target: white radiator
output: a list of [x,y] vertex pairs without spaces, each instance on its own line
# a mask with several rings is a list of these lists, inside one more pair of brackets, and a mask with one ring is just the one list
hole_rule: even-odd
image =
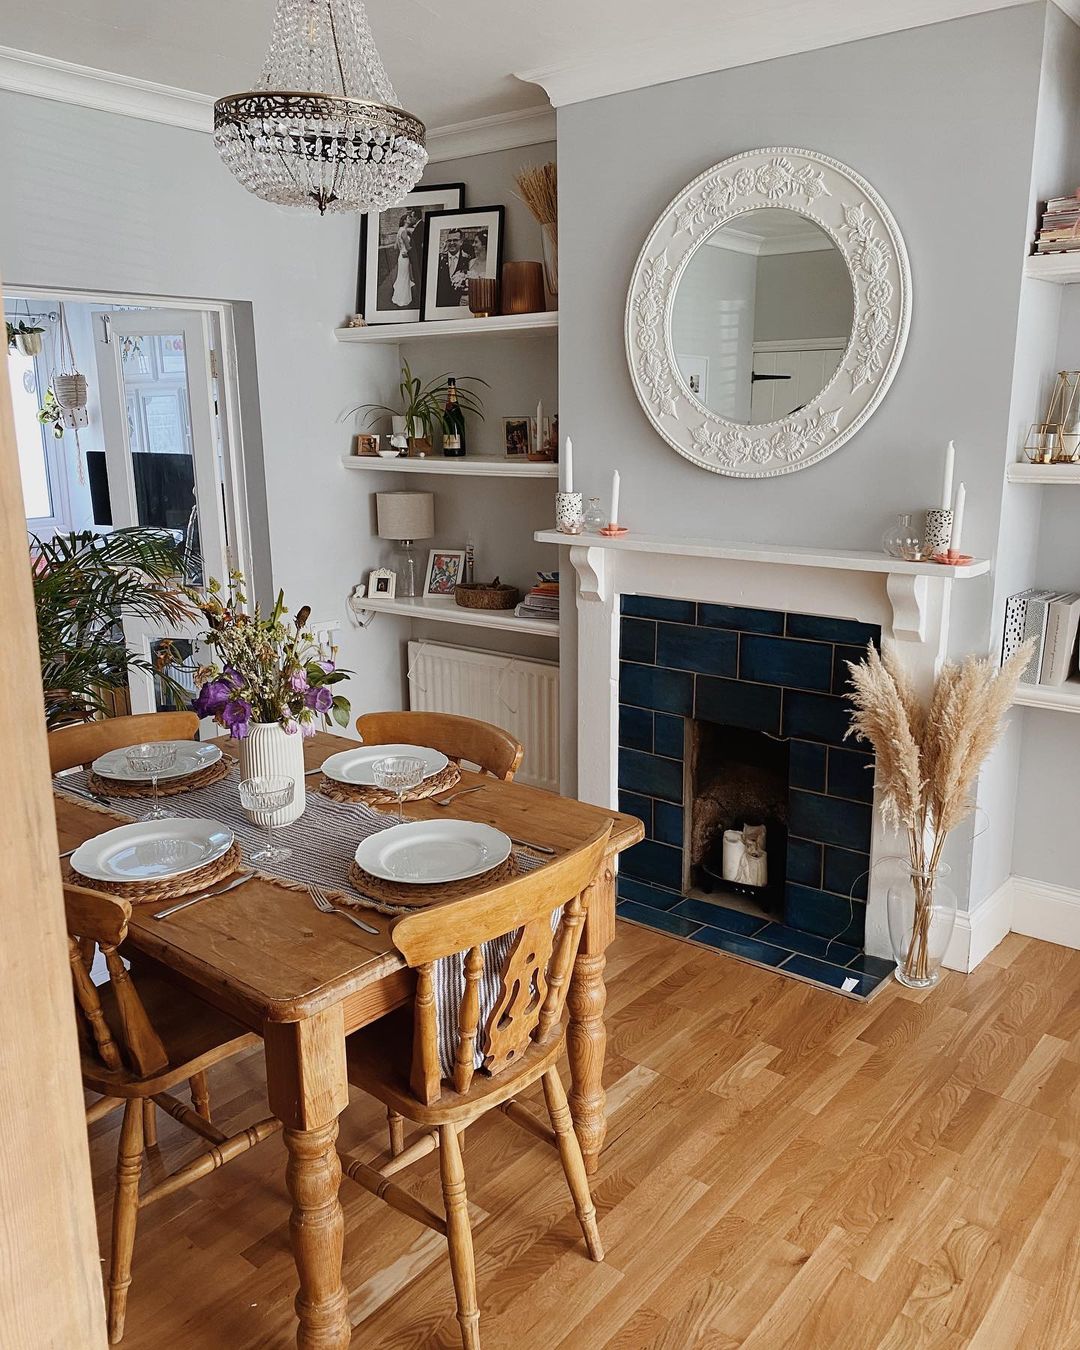
[[408,642],[410,708],[415,711],[433,711],[459,714],[490,722],[508,731],[526,748],[523,761],[516,780],[557,792],[559,784],[559,743],[558,664],[433,642]]

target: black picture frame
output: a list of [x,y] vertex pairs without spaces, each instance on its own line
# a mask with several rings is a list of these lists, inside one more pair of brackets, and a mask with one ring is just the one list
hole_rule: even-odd
[[[433,211],[460,210],[464,205],[466,184],[460,182],[419,186],[397,206],[361,214],[356,311],[364,316],[368,324],[419,322],[423,277],[424,217]],[[402,306],[393,300],[397,278],[394,274],[393,254],[388,252],[389,240],[384,237],[384,227],[411,207],[420,212],[410,256],[417,275],[413,279],[411,299],[414,303]]]
[[[456,269],[443,276],[440,265],[442,259],[441,242],[452,230],[462,233],[466,244],[479,237],[480,230],[486,231],[483,259],[475,275],[498,279],[501,272],[505,226],[505,209],[501,204],[455,210],[431,211],[425,218],[424,246],[421,297],[421,320],[427,322],[469,317],[467,285],[460,284],[466,281],[469,267]],[[445,303],[451,285],[457,301],[453,304]]]

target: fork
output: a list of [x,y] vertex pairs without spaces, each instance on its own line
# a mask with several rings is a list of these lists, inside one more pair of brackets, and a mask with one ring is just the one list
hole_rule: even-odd
[[456,791],[449,795],[441,798],[432,798],[432,804],[437,807],[444,808],[449,806],[458,798],[465,795],[482,790],[485,785],[477,785]]
[[320,911],[329,914],[335,914],[348,919],[365,932],[374,935],[379,935],[379,930],[363,921],[346,909],[336,907],[331,901],[325,890],[315,883],[308,883],[308,890],[314,904]]

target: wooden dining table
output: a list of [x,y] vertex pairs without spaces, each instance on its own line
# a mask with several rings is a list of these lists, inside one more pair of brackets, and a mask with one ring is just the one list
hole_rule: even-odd
[[[345,1037],[410,1001],[413,977],[388,936],[395,917],[361,911],[378,933],[369,936],[344,918],[319,912],[305,893],[257,876],[244,885],[157,922],[152,916],[162,903],[134,907],[124,950],[228,1013],[263,1038],[269,1106],[282,1123],[287,1154],[286,1183],[292,1203],[290,1233],[299,1280],[297,1345],[303,1350],[344,1350],[351,1337],[342,1275],[344,1218],[338,1195],[341,1169],[336,1149],[339,1114],[348,1106]],[[643,837],[643,825],[635,818],[538,789],[464,771],[460,788],[479,786],[444,810],[425,800],[404,804],[410,819],[452,817],[494,825],[509,835],[564,852],[586,841],[607,819],[614,822],[602,877],[593,894],[569,992],[567,1044],[571,1079],[570,1108],[589,1172],[595,1170],[606,1129],[602,1076],[606,1049],[604,968],[615,925],[614,858]],[[56,794],[59,845],[62,852],[114,826],[103,810]],[[320,732],[305,743],[306,768],[316,768],[330,753],[356,746],[356,741]],[[288,831],[293,848],[303,848],[303,818]],[[231,742],[220,742],[228,754],[236,750]],[[172,803],[182,811],[182,796]]]

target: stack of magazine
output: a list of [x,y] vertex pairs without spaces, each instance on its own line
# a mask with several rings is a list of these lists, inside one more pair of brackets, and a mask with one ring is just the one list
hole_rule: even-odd
[[539,619],[557,622],[559,618],[559,574],[555,572],[538,572],[538,582],[526,594],[525,599],[515,608],[515,615],[522,618]]
[[1036,241],[1035,252],[1041,254],[1077,251],[1080,247],[1080,198],[1075,194],[1049,199],[1041,219]]
[[1020,678],[1024,683],[1059,687],[1077,673],[1078,633],[1080,629],[1080,594],[1032,588],[1009,597],[1006,604],[1002,658],[1003,663],[1011,657],[1026,639],[1035,638],[1035,647],[1032,657]]

